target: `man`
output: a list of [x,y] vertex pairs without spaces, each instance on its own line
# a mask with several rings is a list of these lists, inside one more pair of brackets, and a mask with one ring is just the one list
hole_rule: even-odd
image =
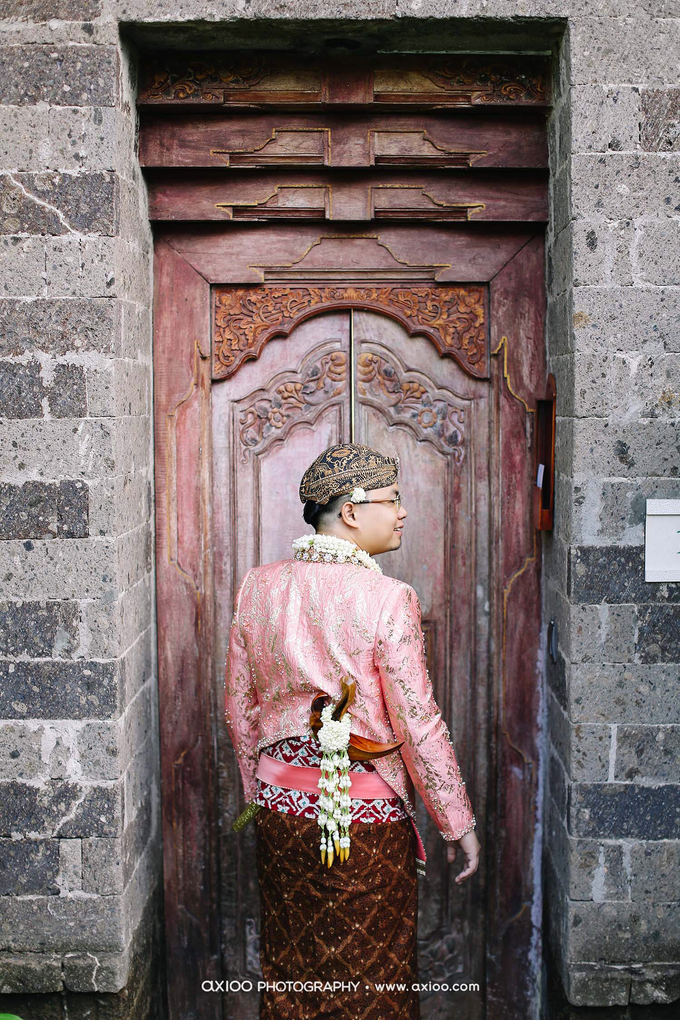
[[[294,541],[294,557],[249,570],[237,592],[226,666],[225,717],[238,758],[249,814],[256,811],[258,876],[261,896],[261,961],[264,980],[280,983],[262,995],[260,1018],[339,1017],[419,1017],[416,955],[417,871],[424,875],[425,855],[415,823],[414,785],[449,847],[448,860],[453,863],[458,842],[467,860],[455,882],[463,882],[477,870],[480,845],[474,832],[476,822],[446,724],[435,701],[426,664],[419,598],[411,585],[384,575],[374,556],[400,547],[407,514],[397,484],[399,460],[351,442],[328,447],[307,469],[298,488],[305,521],[317,530]],[[307,989],[306,983],[346,982],[336,1009],[323,988]],[[378,984],[403,983],[404,991],[380,991]]]

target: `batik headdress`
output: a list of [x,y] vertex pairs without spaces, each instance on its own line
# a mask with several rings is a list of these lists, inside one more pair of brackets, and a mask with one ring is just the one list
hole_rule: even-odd
[[397,479],[399,468],[399,456],[386,456],[363,444],[347,443],[330,446],[319,455],[306,470],[300,483],[299,494],[301,502],[312,500],[323,505],[336,496],[351,492],[358,487],[369,489],[381,488],[394,483]]

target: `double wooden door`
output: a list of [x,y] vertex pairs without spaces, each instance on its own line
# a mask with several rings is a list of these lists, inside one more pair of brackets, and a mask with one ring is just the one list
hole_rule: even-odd
[[[382,137],[363,146],[372,111],[304,114],[304,125],[280,111],[288,130],[272,133],[282,178],[277,185],[257,162],[262,113],[243,115],[238,134],[232,118],[203,123],[196,112],[162,121],[155,108],[143,135],[142,162],[166,170],[148,170],[151,214],[156,222],[154,335],[157,563],[165,901],[170,1015],[173,1019],[257,1017],[259,907],[252,826],[236,836],[230,825],[244,807],[237,764],[223,720],[224,659],[235,590],[248,567],[291,556],[291,540],[307,531],[297,490],[301,474],[315,456],[332,442],[359,441],[401,458],[400,489],[410,516],[401,549],[380,557],[383,571],[408,581],[420,593],[429,669],[475,809],[482,850],[480,871],[460,888],[452,881],[460,866],[446,866],[445,844],[421,804],[418,812],[428,856],[428,878],[419,882],[419,963],[423,1017],[530,1017],[536,1005],[539,878],[537,871],[540,556],[531,511],[536,396],[545,390],[543,225],[535,204],[543,201],[535,175],[485,178],[422,180],[422,137],[434,138],[434,152],[452,151],[455,116],[432,114],[425,133],[421,114],[381,115]],[[487,112],[466,126],[468,148],[519,153],[523,130],[538,152],[538,129],[520,116],[513,132],[490,126]],[[368,161],[358,172],[327,169],[314,180],[295,179],[290,167],[327,154],[335,130],[347,152]],[[208,135],[211,153],[238,152],[251,178],[186,173]],[[452,201],[485,196],[486,222],[437,217],[438,201]],[[329,196],[337,192],[344,215],[327,217]],[[376,153],[401,168],[388,181]],[[439,198],[426,207],[422,196],[436,184]],[[256,199],[275,184],[276,203]]]

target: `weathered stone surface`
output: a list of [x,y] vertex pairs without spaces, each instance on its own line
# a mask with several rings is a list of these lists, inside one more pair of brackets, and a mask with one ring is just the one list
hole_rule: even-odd
[[116,79],[117,57],[114,47],[94,46],[62,46],[31,45],[5,47],[2,52],[4,71],[0,85],[0,103],[6,105],[34,104],[42,102],[65,106],[113,106],[116,99]]
[[[10,993],[30,993],[35,994],[59,991],[62,987],[62,963],[61,956],[42,952],[18,956],[2,952],[0,956],[0,993],[4,997]],[[0,1000],[4,1011],[7,1003]],[[57,1014],[53,1013],[54,1019],[58,1020]]]
[[82,538],[88,535],[89,492],[86,484],[80,480],[72,482],[66,481],[57,483],[25,482],[21,485],[0,484],[0,540],[24,538]]
[[644,547],[587,547],[573,547],[570,551],[570,592],[574,602],[593,603],[680,602],[680,592],[677,585],[644,582]]
[[638,234],[635,254],[636,268],[636,278],[639,283],[661,286],[680,284],[680,260],[676,257],[680,238],[680,219],[669,219],[661,221],[647,221],[641,224]]
[[577,86],[571,89],[572,123],[572,152],[577,153],[635,150],[639,142],[640,100],[640,90],[634,86],[617,86],[596,85],[592,86]]
[[25,835],[40,836],[86,837],[91,836],[116,836],[121,832],[122,798],[121,788],[116,785],[81,784],[73,781],[48,780],[40,787],[17,781],[0,782],[0,835],[10,837],[15,832],[21,833],[26,829]]
[[44,107],[16,107],[0,105],[0,167],[12,170],[42,168],[45,164],[44,142],[48,129],[48,109]]
[[65,953],[81,950],[95,953],[99,950],[114,952],[123,950],[126,942],[124,915],[118,897],[86,897],[74,895],[22,899],[6,898],[0,900],[0,941],[11,951],[36,950]]
[[6,234],[28,233],[37,234],[64,234],[72,231],[105,235],[115,234],[117,227],[117,192],[115,175],[108,173],[62,173],[55,171],[46,171],[39,173],[18,172],[8,175],[0,175],[0,232]]
[[574,486],[574,492],[580,489],[583,500],[573,524],[572,539],[578,545],[598,545],[613,544],[638,546],[644,544],[644,534],[646,514],[646,499],[651,498],[680,498],[680,478],[664,479],[659,478],[647,479],[612,480],[592,478],[584,485]]
[[570,954],[575,961],[601,959],[611,963],[625,963],[632,959],[642,962],[674,961],[677,950],[677,926],[680,919],[680,904],[610,903],[597,903],[579,902],[569,904],[570,928]]
[[613,779],[617,781],[634,781],[676,783],[680,783],[680,726],[674,725],[618,725],[616,737],[616,754]]
[[633,269],[631,254],[636,235],[635,227],[631,220],[608,221],[593,218],[576,220],[571,226],[573,238],[573,281],[575,288],[598,286],[629,286],[633,281]]
[[104,170],[115,170],[119,168],[126,124],[124,115],[114,108],[96,106],[92,107],[52,107],[49,111],[47,137],[44,145],[46,165],[62,170],[75,169]]
[[119,664],[115,661],[105,662],[81,660],[73,661],[40,660],[36,661],[14,661],[0,660],[0,718],[9,719],[39,718],[44,719],[80,719],[96,717],[106,719],[116,714],[118,709]]
[[87,892],[109,895],[123,892],[126,883],[123,865],[123,840],[119,838],[87,838],[82,841],[83,890]]
[[86,21],[100,16],[102,12],[102,0],[45,0],[4,0],[3,8],[0,12],[1,17],[19,18],[36,22],[43,21],[51,21],[52,19]]
[[680,206],[678,187],[680,165],[676,156],[636,153],[578,154],[572,157],[572,201],[574,217],[590,219],[601,216],[609,220],[627,220],[632,217],[677,216]]
[[680,840],[658,842],[648,841],[634,843],[631,848],[631,897],[634,901],[661,902],[680,901]]
[[646,663],[680,662],[680,605],[650,605],[640,607],[637,641],[637,650],[640,662]]
[[67,659],[79,645],[80,610],[76,603],[69,602],[0,602],[0,655],[13,657],[24,656],[30,659],[48,658]]
[[3,720],[0,724],[0,779],[14,780],[31,779],[43,776],[45,772],[45,765],[42,746],[43,734],[42,728],[32,723],[22,723]]
[[41,376],[41,366],[37,361],[26,364],[9,362],[3,362],[0,366],[0,416],[8,418],[29,418],[42,417],[43,413],[42,401],[45,394],[45,388]]
[[42,351],[57,356],[73,352],[99,352],[103,354],[115,354],[118,342],[118,303],[108,298],[86,300],[72,299],[37,299],[28,301],[0,300],[0,356],[20,355],[25,352]]
[[650,151],[680,151],[680,88],[670,89],[642,89],[641,94],[641,112],[640,137],[642,149]]
[[118,551],[113,540],[99,538],[96,542],[86,539],[72,539],[68,543],[58,540],[44,540],[8,541],[0,543],[0,578],[3,582],[5,597],[16,600],[23,596],[33,600],[39,597],[51,599],[70,598],[96,598],[109,596],[116,591]]
[[51,839],[17,839],[0,838],[0,896],[35,895],[40,894],[59,895],[58,875],[59,871],[59,840]]
[[621,422],[598,419],[579,419],[574,424],[574,473],[576,478],[597,477],[680,477],[680,468],[678,455],[680,451],[680,429],[678,420]]
[[635,664],[613,665],[594,663],[571,666],[569,672],[569,713],[573,721],[621,723],[632,723],[640,719],[650,724],[680,724],[680,699],[676,696],[680,679],[680,665],[641,665]]
[[578,18],[572,23],[571,34],[572,82],[578,84],[625,82],[646,82],[652,84],[678,84],[678,69],[673,55],[677,52],[679,24],[674,18],[661,22],[646,18],[623,18],[595,16]]
[[568,822],[569,831],[572,836],[601,838],[676,839],[680,823],[680,786],[673,784],[643,786],[628,782],[624,783],[571,783]]
[[579,351],[596,353],[600,351],[660,353],[680,351],[680,332],[677,327],[680,310],[680,294],[677,289],[656,287],[647,289],[614,287],[578,287],[574,293],[573,322],[574,348]]
[[613,606],[597,604],[598,605],[572,605],[570,616],[570,658],[573,663],[612,663],[632,661],[635,651],[635,635],[637,616],[637,608],[631,605]]
[[151,410],[151,396],[149,382],[149,365],[143,362],[117,359],[87,371],[87,388],[89,413],[94,416],[119,416],[148,414]]

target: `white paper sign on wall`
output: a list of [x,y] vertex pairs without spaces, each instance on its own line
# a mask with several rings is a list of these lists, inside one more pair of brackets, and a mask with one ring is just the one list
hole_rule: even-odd
[[645,551],[645,582],[665,582],[680,581],[680,499],[646,499]]

